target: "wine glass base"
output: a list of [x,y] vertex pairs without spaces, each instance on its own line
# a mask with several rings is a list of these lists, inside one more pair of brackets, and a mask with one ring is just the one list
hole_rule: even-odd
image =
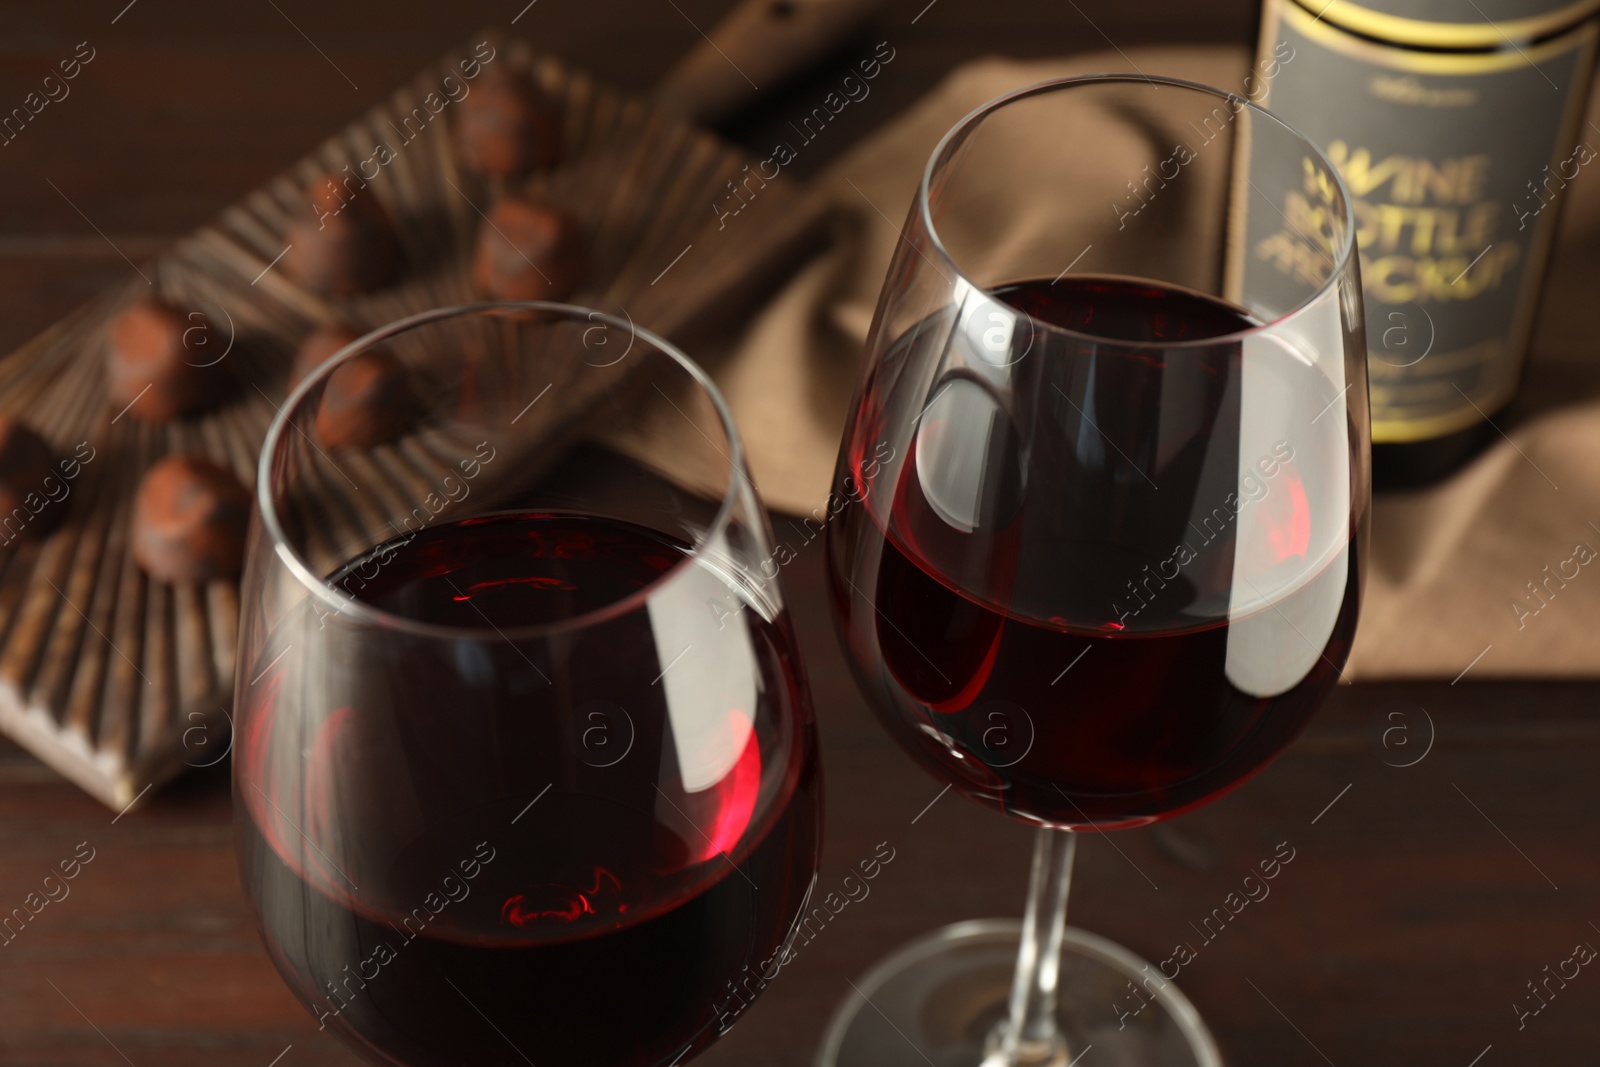
[[[1005,1019],[1022,924],[1013,920],[976,920],[949,925],[903,946],[864,975],[830,1022],[815,1063],[819,1067],[988,1067],[996,1027]],[[1058,1020],[1067,1045],[1062,1067],[1093,1047],[1096,1067],[1222,1067],[1222,1060],[1214,1040],[1191,1002],[1150,964],[1114,942],[1069,926],[1063,939]]]

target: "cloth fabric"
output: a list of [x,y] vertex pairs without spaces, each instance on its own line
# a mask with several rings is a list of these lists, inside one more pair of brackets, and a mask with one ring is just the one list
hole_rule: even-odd
[[[1568,189],[1555,261],[1550,269],[1526,384],[1506,437],[1445,483],[1425,490],[1379,494],[1374,500],[1365,602],[1347,679],[1574,677],[1600,675],[1600,372],[1589,313],[1600,268],[1600,180],[1583,173]],[[825,507],[835,457],[876,300],[923,168],[941,135],[976,106],[1013,88],[1060,76],[1114,70],[1169,75],[1244,92],[1252,58],[1242,49],[1163,47],[1027,62],[980,60],[957,69],[924,98],[836,162],[814,182],[848,221],[830,250],[804,267],[764,307],[725,352],[700,353],[731,404],[764,499],[774,510],[803,514]],[[1600,121],[1583,132],[1600,145]]]

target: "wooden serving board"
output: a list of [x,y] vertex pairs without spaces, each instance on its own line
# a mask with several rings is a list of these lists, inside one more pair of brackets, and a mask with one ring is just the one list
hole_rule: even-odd
[[[767,183],[735,227],[721,228],[714,210],[753,159],[709,134],[496,34],[484,34],[449,54],[292,167],[141,269],[144,275],[99,297],[0,361],[0,411],[21,417],[47,438],[60,456],[90,455],[63,502],[65,518],[49,538],[0,544],[0,729],[113,809],[127,810],[183,769],[218,762],[228,751],[240,590],[234,581],[173,585],[147,578],[129,554],[130,505],[142,471],[163,454],[180,451],[208,455],[253,485],[260,442],[286,392],[288,368],[298,342],[315,327],[340,321],[369,329],[417,311],[480,299],[467,278],[481,218],[500,190],[457,166],[448,104],[421,129],[401,127],[434,92],[483,39],[496,49],[494,62],[526,65],[563,109],[563,147],[557,168],[526,180],[524,191],[567,207],[584,225],[592,259],[590,281],[569,300],[615,312],[668,335],[682,332],[795,260],[822,230],[815,202],[782,177]],[[111,409],[104,390],[105,326],[122,307],[154,294],[182,312],[202,311],[213,324],[212,352],[225,351],[242,386],[232,400],[199,416],[163,425],[142,424]],[[394,156],[368,184],[395,221],[407,268],[398,286],[347,301],[329,301],[300,289],[276,267],[290,219],[319,175],[368,160],[379,143],[390,145]],[[436,461],[416,448],[390,450],[415,480],[426,481]]]

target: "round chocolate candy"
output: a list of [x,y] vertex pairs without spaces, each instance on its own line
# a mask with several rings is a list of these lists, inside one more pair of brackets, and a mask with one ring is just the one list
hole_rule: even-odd
[[174,454],[159,460],[146,471],[135,496],[132,538],[133,557],[150,577],[167,582],[199,582],[234,576],[241,570],[250,506],[250,493],[230,470],[199,457]]
[[556,104],[539,88],[528,71],[500,65],[486,67],[469,94],[460,100],[455,116],[455,133],[460,160],[467,170],[505,179],[520,177],[553,166],[559,156],[561,123]]
[[479,230],[473,268],[473,282],[483,293],[495,299],[518,301],[558,301],[566,298],[582,283],[588,271],[588,257],[581,228],[575,219],[565,210],[519,198],[507,197],[495,205]]
[[357,340],[362,335],[344,326],[325,326],[318,328],[306,336],[299,345],[290,370],[289,387],[293,388],[317,369],[320,365],[337,352]]
[[333,449],[368,448],[396,439],[411,425],[417,413],[418,404],[405,367],[392,353],[378,347],[359,353],[342,362],[328,377],[314,424],[316,435],[323,446]]
[[55,473],[53,452],[43,438],[22,422],[10,417],[0,416],[0,544],[8,544],[20,537],[43,535],[58,523],[65,510],[57,494],[66,482]]
[[289,246],[282,260],[284,272],[302,287],[324,297],[346,298],[388,286],[399,278],[402,255],[392,222],[376,194],[354,173],[334,172],[312,181],[304,207],[291,221],[285,235]]
[[208,319],[198,311],[183,313],[156,300],[144,300],[127,307],[112,320],[108,332],[107,365],[108,402],[114,408],[142,421],[163,422],[194,413],[225,397],[232,384],[231,373],[217,360],[216,345]]

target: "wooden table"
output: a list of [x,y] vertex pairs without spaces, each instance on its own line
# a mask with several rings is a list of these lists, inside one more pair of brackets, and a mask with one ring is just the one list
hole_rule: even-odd
[[[1584,940],[1600,945],[1600,808],[1593,782],[1600,754],[1597,685],[1463,683],[1342,687],[1290,753],[1241,791],[1172,825],[1083,841],[1071,919],[1158,961],[1284,840],[1297,851],[1266,901],[1249,906],[1180,978],[1236,1065],[1339,1064],[1592,1064],[1600,1034],[1600,976],[1581,972],[1520,1030],[1512,1005]],[[414,72],[449,42],[517,16],[524,2],[311,4],[303,0],[96,0],[92,3],[8,5],[0,17],[0,114],[86,40],[96,55],[70,89],[0,150],[0,346],[8,351],[269,176]],[[12,746],[0,742],[0,915],[21,904],[62,860],[93,854],[62,898],[0,950],[0,1066],[354,1064],[291,998],[259,945],[240,892],[232,856],[226,765],[192,774],[139,811],[117,818]],[[847,981],[901,942],[949,921],[1021,911],[1029,831],[950,795],[913,767],[874,722],[848,678],[825,612],[819,542],[784,571],[822,722],[829,814],[823,886],[886,840],[897,852],[866,899],[847,908],[702,1064],[806,1065]],[[893,41],[898,61],[866,106],[850,109],[798,167],[807,172],[917,96],[960,60],[987,52],[1044,55],[1155,41],[1249,41],[1254,3],[1078,3],[891,0],[862,42]],[[643,90],[724,11],[727,0],[538,0],[516,25],[547,48],[621,86]],[[769,100],[731,132],[755,148],[838,75],[826,70]]]

